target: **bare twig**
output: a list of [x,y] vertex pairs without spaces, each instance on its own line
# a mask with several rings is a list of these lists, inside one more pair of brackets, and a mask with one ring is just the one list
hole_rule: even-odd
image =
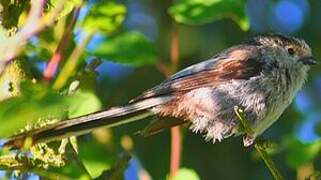
[[[275,164],[266,151],[265,148],[258,143],[254,143],[254,146],[256,150],[263,160],[266,166],[267,166],[274,178],[274,179],[278,180],[282,180],[284,179],[280,172],[277,168]],[[255,133],[254,132],[245,116],[245,114],[243,110],[236,106],[235,107],[234,109],[237,116],[241,122],[242,125],[244,129],[243,128],[244,132],[249,136],[251,136]]]
[[0,75],[5,68],[13,59],[19,55],[27,43],[30,38],[54,23],[63,7],[63,5],[66,0],[60,0],[59,2],[52,12],[47,14],[46,16],[42,16],[43,10],[46,0],[31,0],[31,8],[25,25],[21,29],[21,30],[14,35],[6,38],[6,43],[2,43],[0,46]]
[[181,138],[180,129],[178,126],[174,126],[176,127],[171,128],[171,151],[170,168],[170,177],[175,177],[176,174],[179,169],[180,165],[181,153]]
[[46,80],[52,80],[57,70],[59,64],[63,58],[63,56],[65,48],[68,44],[73,30],[79,15],[79,14],[81,6],[80,4],[79,6],[75,8],[73,12],[73,16],[63,34],[55,52],[48,63],[43,75]]
[[96,30],[93,30],[87,33],[87,34],[80,43],[73,51],[69,58],[66,62],[63,68],[57,78],[53,86],[53,88],[58,90],[62,88],[70,77],[72,76],[74,72],[77,65],[78,61],[87,45],[90,41]]
[[60,180],[71,179],[61,174],[56,173],[44,170],[43,169],[43,168],[36,167],[36,163],[28,157],[24,156],[18,157],[18,155],[11,154],[13,155],[2,155],[0,158],[0,169],[3,170],[10,171],[14,171],[18,170],[22,172],[33,172],[37,174],[41,177],[43,177],[46,179],[62,179]]
[[[181,146],[182,142],[181,141],[181,136],[180,129],[178,126],[171,128],[171,151],[170,170],[170,177],[175,177],[176,174],[179,169],[180,165],[181,153]],[[172,72],[175,72],[177,69],[179,61],[179,42],[176,25],[174,23],[173,26],[173,30],[171,46],[171,52]]]
[[[176,174],[179,169],[180,165],[181,153],[181,148],[182,144],[180,128],[177,126],[171,128],[171,150],[170,163],[170,167],[169,178],[173,178]],[[179,42],[176,25],[174,23],[173,28],[172,34],[171,49],[170,54],[171,60],[171,64],[167,65],[163,63],[156,64],[156,68],[167,78],[175,72],[176,72],[179,64]]]
[[157,65],[156,63],[156,67],[160,73],[164,75],[165,77],[169,77],[172,73],[172,72],[168,66],[166,64],[162,63],[158,63]]

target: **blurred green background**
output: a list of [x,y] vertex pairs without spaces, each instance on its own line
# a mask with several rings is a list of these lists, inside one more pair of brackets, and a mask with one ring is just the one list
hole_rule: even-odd
[[[52,0],[48,1],[19,1],[1,0],[0,13],[1,29],[0,34],[1,48],[10,47],[11,39],[26,25],[32,2],[43,3],[43,17],[59,9],[54,23],[29,37],[21,52],[16,53],[15,59],[0,76],[0,123],[0,137],[5,138],[29,124],[40,123],[46,124],[48,120],[61,120],[124,104],[145,90],[156,85],[166,78],[165,76],[194,63],[209,59],[222,50],[259,34],[275,32],[302,38],[310,45],[316,58],[321,60],[321,1],[304,0],[204,0],[150,1],[146,0],[92,1],[73,0],[69,1]],[[68,144],[65,152],[58,152],[59,142],[51,143],[49,147],[42,147],[46,152],[36,149],[9,152],[5,150],[0,151],[3,159],[10,155],[28,158],[32,163],[27,165],[23,164],[24,168],[20,173],[0,160],[0,177],[7,179],[37,179],[41,177],[65,179],[82,179],[101,178],[108,173],[115,178],[121,178],[124,172],[124,179],[166,179],[169,175],[171,140],[170,130],[145,138],[135,134],[146,126],[152,119],[147,119],[139,122],[111,129],[101,128],[90,134],[79,137],[77,142],[79,154]],[[320,136],[321,132],[321,66],[316,66],[311,69],[307,83],[291,105],[276,123],[263,134],[263,138],[272,139],[278,146],[268,151],[285,179],[321,178]],[[222,142],[214,144],[204,141],[202,135],[192,133],[182,127],[181,159],[180,168],[175,179],[209,179],[240,180],[273,179],[270,173],[253,148],[244,148],[241,137],[227,139]],[[56,63],[57,69],[48,67],[48,62]],[[125,153],[132,156],[126,169],[127,160]],[[77,87],[75,91],[70,90],[71,83]]]

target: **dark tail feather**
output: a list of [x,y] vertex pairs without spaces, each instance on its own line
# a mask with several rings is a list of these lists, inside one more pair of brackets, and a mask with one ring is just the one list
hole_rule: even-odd
[[95,113],[59,122],[50,126],[26,132],[10,137],[4,146],[10,147],[19,148],[23,146],[24,142],[27,137],[31,137],[33,144],[44,142],[48,142],[72,136],[75,136],[85,134],[91,131],[92,129],[103,126],[108,127],[118,126],[124,124],[142,119],[149,116],[154,114],[149,110],[154,107],[163,104],[167,102],[172,98],[168,97],[158,97],[144,100],[124,106],[112,108],[108,110]]

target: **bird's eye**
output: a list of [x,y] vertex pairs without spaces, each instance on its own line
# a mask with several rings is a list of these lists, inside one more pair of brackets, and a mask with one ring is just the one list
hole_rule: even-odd
[[288,47],[287,50],[290,55],[296,54],[295,53],[295,51],[293,47]]

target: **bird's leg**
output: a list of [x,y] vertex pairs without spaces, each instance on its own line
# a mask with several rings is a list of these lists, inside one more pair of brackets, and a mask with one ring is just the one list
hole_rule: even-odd
[[235,105],[234,110],[238,118],[241,122],[241,127],[240,129],[246,134],[243,137],[243,141],[244,147],[248,147],[252,145],[254,143],[255,139],[254,135],[253,137],[254,132],[250,125],[248,121],[245,117],[244,111],[240,108],[237,105],[236,107]]
[[235,112],[240,121],[243,126],[243,130],[246,135],[243,138],[243,142],[245,147],[249,146],[252,144],[254,144],[254,147],[261,157],[273,176],[276,180],[284,180],[284,179],[280,172],[277,168],[275,164],[269,156],[266,150],[266,146],[263,145],[266,143],[254,143],[254,140],[253,135],[254,133],[249,124],[245,116],[244,111],[237,106],[235,106],[234,109]]

